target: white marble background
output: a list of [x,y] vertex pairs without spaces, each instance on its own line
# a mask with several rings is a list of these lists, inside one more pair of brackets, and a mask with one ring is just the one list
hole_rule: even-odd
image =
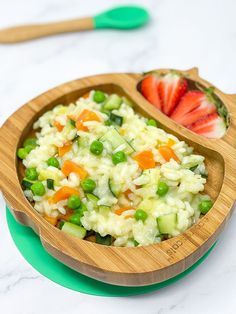
[[[104,72],[125,71],[145,71],[155,68],[166,67],[184,69],[198,65],[202,76],[226,92],[236,93],[236,17],[236,0],[148,0],[144,1],[140,0],[85,0],[0,0],[0,27],[22,23],[32,23],[84,16],[98,12],[112,5],[130,3],[144,4],[152,12],[152,22],[145,28],[129,32],[109,31],[102,31],[63,35],[15,45],[0,45],[0,125],[14,111],[24,103],[42,92],[63,82],[87,75]],[[103,314],[109,313],[162,314],[172,313],[177,314],[236,314],[236,253],[235,249],[236,229],[235,214],[220,239],[218,244],[205,263],[187,277],[171,286],[151,294],[141,296],[122,298],[107,298],[84,295],[61,287],[41,276],[22,258],[10,238],[5,219],[4,202],[1,197],[0,202],[0,312],[6,314],[72,314],[76,313]]]

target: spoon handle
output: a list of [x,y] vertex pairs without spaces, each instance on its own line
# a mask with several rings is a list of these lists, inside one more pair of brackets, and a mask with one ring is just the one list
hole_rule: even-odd
[[79,19],[69,20],[58,22],[43,24],[22,25],[22,26],[13,27],[0,30],[0,43],[14,43],[18,42],[25,41],[51,35],[70,32],[74,32],[95,29],[94,20],[91,16],[86,18]]

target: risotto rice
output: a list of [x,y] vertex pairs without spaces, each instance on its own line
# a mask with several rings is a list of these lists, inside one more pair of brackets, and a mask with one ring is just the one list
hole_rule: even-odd
[[22,183],[25,195],[37,211],[51,223],[64,231],[89,240],[94,240],[99,243],[117,246],[136,246],[157,243],[170,237],[177,236],[198,221],[201,213],[205,214],[212,205],[209,196],[202,194],[207,175],[204,163],[204,156],[193,154],[193,149],[183,141],[159,128],[154,120],[149,120],[136,113],[128,100],[117,95],[108,95],[98,91],[91,91],[88,95],[67,106],[59,105],[42,115],[34,125],[36,132],[36,139],[29,139],[18,152],[18,156],[22,159],[27,172]]

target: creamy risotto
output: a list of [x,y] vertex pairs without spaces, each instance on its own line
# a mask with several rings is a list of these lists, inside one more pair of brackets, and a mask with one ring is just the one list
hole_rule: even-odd
[[192,225],[197,222],[201,214],[206,214],[213,204],[210,198],[202,193],[206,182],[207,174],[204,163],[204,157],[193,153],[193,149],[184,142],[158,127],[158,122],[152,119],[147,119],[135,112],[130,101],[115,94],[108,95],[100,91],[92,91],[68,106],[60,105],[45,113],[35,123],[36,137],[27,139],[17,153],[22,160],[25,167],[25,177],[22,182],[25,195],[37,211],[49,222],[62,230],[75,236],[102,244],[118,246],[135,246],[152,244],[180,234]]

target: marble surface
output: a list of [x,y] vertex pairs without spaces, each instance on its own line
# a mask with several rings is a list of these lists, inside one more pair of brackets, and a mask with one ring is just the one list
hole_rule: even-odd
[[[185,69],[195,66],[199,66],[201,75],[226,92],[231,93],[236,92],[235,74],[236,70],[236,21],[235,16],[236,4],[235,0],[177,0],[135,0],[85,0],[20,0],[0,0],[0,27],[21,23],[34,23],[87,15],[97,12],[115,4],[135,3],[144,4],[152,13],[152,23],[141,29],[128,32],[112,31],[108,30],[65,35],[14,45],[0,45],[0,125],[13,112],[28,100],[48,89],[69,80],[96,73],[120,71],[143,71],[163,67]],[[164,289],[147,295],[123,298],[108,298],[85,295],[60,287],[39,274],[24,260],[15,247],[11,239],[6,224],[4,202],[0,197],[0,312],[6,314],[47,314],[100,313],[171,314],[195,314],[199,313],[210,314],[236,314],[236,256],[235,249],[236,227],[236,218],[234,214],[227,228],[222,235],[216,247],[205,263],[184,279]]]

